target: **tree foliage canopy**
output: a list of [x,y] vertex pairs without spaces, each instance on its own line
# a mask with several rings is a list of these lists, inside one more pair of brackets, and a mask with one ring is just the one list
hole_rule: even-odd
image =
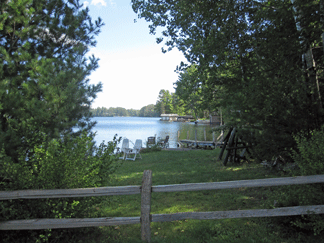
[[89,107],[97,92],[101,90],[101,84],[95,85],[89,85],[87,77],[98,67],[98,61],[94,56],[87,58],[86,55],[88,48],[96,44],[94,37],[99,33],[102,23],[99,18],[94,24],[88,14],[88,9],[83,9],[78,1],[52,0],[42,0],[38,1],[26,0],[18,0],[14,1],[6,0],[0,2],[0,56],[1,60],[0,67],[0,97],[1,101],[0,110],[0,148],[4,148],[5,154],[17,159],[16,152],[20,149],[27,152],[41,139],[36,135],[43,132],[51,138],[58,137],[63,134],[72,132],[72,127],[89,130],[93,125],[90,121]]
[[175,47],[183,52],[190,65],[197,67],[197,73],[192,73],[188,76],[192,67],[188,68],[182,64],[179,69],[182,73],[179,78],[177,92],[186,95],[185,87],[194,88],[201,93],[200,97],[203,101],[212,105],[215,110],[221,108],[228,125],[256,131],[254,141],[257,145],[258,156],[263,159],[284,153],[288,149],[297,145],[292,135],[302,131],[308,133],[314,129],[319,129],[324,122],[323,109],[323,44],[321,35],[324,32],[320,1],[300,0],[268,1],[238,1],[234,0],[220,1],[214,1],[132,0],[134,11],[138,14],[139,18],[143,18],[150,23],[150,33],[155,34],[161,30],[161,35],[157,39],[157,43],[164,43],[163,51],[170,50]]
[[172,98],[172,94],[167,90],[161,89],[163,90],[160,90],[157,102],[156,101],[155,110],[160,114],[169,114],[174,113],[173,110]]
[[[93,22],[90,17],[88,9],[81,6],[77,0],[4,0],[0,2],[0,159],[0,190],[49,189],[90,187],[107,185],[110,173],[114,170],[116,157],[111,155],[114,151],[117,141],[115,137],[111,143],[95,146],[91,129],[94,124],[91,120],[90,106],[97,93],[101,90],[101,84],[90,86],[88,77],[98,66],[98,58],[87,56],[88,49],[96,44],[95,38],[103,24],[100,19]],[[74,217],[84,217],[86,210],[90,215],[95,212],[94,206],[97,200],[91,199],[46,199],[42,200],[25,200],[1,201],[2,220]],[[43,230],[39,231],[6,232],[0,236],[3,242],[39,242],[56,241],[67,235],[68,230]]]
[[[157,39],[158,43],[164,43],[163,51],[177,48],[183,52],[189,63],[189,67],[180,64],[180,76],[176,86],[178,95],[192,99],[194,94],[203,102],[210,102],[215,110],[221,109],[226,125],[237,128],[243,141],[253,143],[253,157],[262,160],[271,160],[274,156],[293,159],[299,166],[302,174],[323,173],[323,160],[320,145],[323,145],[323,132],[321,128],[324,122],[323,92],[324,70],[324,20],[323,16],[324,4],[323,0],[228,0],[220,1],[204,0],[132,0],[134,10],[139,18],[143,18],[150,23],[150,33],[155,34],[161,30],[161,35]],[[281,195],[278,200],[283,206],[323,204],[323,197],[319,194],[323,189],[322,185],[310,185],[297,190],[293,189]],[[284,219],[277,219],[286,225],[291,224],[304,230],[313,230],[316,234],[324,230],[322,217],[295,218],[289,217]]]

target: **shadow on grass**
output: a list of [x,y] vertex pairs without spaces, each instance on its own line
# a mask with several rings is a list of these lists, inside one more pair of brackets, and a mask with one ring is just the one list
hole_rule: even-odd
[[[221,161],[217,161],[219,150],[194,150],[190,151],[163,151],[142,154],[143,159],[139,159],[135,161],[123,161],[121,166],[112,177],[110,186],[135,185],[141,185],[143,170],[153,170],[153,185],[158,185],[192,183],[242,180],[278,177],[277,173],[268,171],[257,164],[249,163],[223,166]],[[284,242],[289,243],[301,242],[299,236],[287,238],[281,236],[278,229],[269,227],[268,220],[255,218],[251,219],[204,220],[184,220],[151,224],[152,242],[272,242]],[[151,213],[155,214],[200,211],[198,212],[266,208],[271,208],[276,197],[276,192],[272,187],[266,188],[242,188],[227,190],[221,190],[186,192],[160,193],[152,193]],[[132,195],[128,196],[114,196],[101,205],[102,214],[106,217],[119,217],[140,216],[140,195]],[[140,225],[124,225],[112,227],[102,227],[98,242],[142,242],[140,237]]]

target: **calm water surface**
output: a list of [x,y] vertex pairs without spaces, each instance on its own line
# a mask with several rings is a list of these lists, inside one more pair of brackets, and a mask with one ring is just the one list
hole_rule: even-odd
[[180,139],[186,139],[189,131],[189,139],[195,139],[195,132],[197,129],[197,140],[204,140],[204,129],[206,130],[207,140],[212,140],[212,135],[210,132],[211,127],[208,125],[195,125],[194,123],[172,122],[161,122],[159,117],[154,118],[140,117],[95,117],[93,118],[97,123],[93,129],[97,134],[95,138],[97,145],[103,141],[107,142],[112,140],[116,133],[119,137],[126,138],[130,139],[134,144],[136,139],[142,139],[144,148],[146,146],[146,142],[148,137],[153,136],[160,137],[164,139],[167,135],[170,136],[169,144],[171,148],[177,148],[178,131],[180,131]]

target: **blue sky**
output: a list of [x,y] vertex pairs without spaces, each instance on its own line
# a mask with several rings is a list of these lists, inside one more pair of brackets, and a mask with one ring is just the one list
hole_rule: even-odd
[[[96,40],[97,44],[96,48],[92,48],[90,52],[100,59],[98,69],[92,73],[90,77],[91,83],[103,82],[103,91],[99,93],[92,106],[93,108],[100,107],[122,107],[128,109],[138,109],[150,104],[155,104],[160,90],[164,89],[174,92],[173,85],[177,80],[178,76],[174,71],[181,61],[186,61],[183,56],[176,48],[170,52],[163,54],[161,50],[162,44],[157,44],[155,40],[157,36],[150,35],[148,27],[149,23],[142,19],[137,19],[137,15],[133,11],[131,5],[131,0],[89,0],[81,2],[90,9],[90,14],[93,20],[97,19],[99,15],[105,24]],[[134,19],[138,20],[134,24]]]

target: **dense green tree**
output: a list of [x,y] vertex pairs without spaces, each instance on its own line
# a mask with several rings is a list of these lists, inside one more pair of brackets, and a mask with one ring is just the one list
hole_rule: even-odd
[[155,106],[156,111],[160,114],[172,114],[173,112],[172,96],[170,92],[171,91],[166,90],[162,89],[164,90],[160,90],[158,97],[158,99]]
[[175,82],[176,88],[176,95],[182,99],[184,106],[184,108],[187,113],[187,114],[191,114],[196,117],[200,116],[198,114],[201,109],[201,105],[203,98],[201,92],[201,82],[198,81],[198,72],[196,66],[192,66],[188,67],[186,70],[179,74],[179,77],[176,83]]
[[172,99],[173,113],[180,115],[186,115],[185,103],[184,100],[175,93],[171,93]]
[[[236,126],[244,139],[254,143],[253,155],[260,160],[271,160],[274,156],[293,159],[300,165],[300,173],[305,174],[323,173],[323,163],[320,146],[323,142],[321,128],[324,122],[323,102],[324,76],[323,67],[324,61],[323,28],[324,24],[323,13],[323,0],[267,0],[263,1],[253,0],[204,1],[188,0],[184,1],[162,0],[132,0],[134,11],[151,23],[149,32],[153,34],[162,27],[162,36],[157,39],[158,43],[165,41],[164,49],[170,50],[175,47],[182,51],[191,65],[197,65],[197,77],[192,85],[191,79],[180,79],[178,84],[179,92],[186,87],[200,87],[203,98],[213,100],[215,107],[220,107],[227,126]],[[277,199],[282,206],[303,205],[323,204],[324,198],[319,194],[323,190],[322,186],[308,185],[297,190],[293,189],[280,195]],[[323,218],[311,217],[291,217],[277,219],[286,225],[292,224],[295,231],[297,226],[305,230],[312,230],[317,234],[324,230]],[[183,78],[189,70],[181,68]],[[298,151],[291,157],[291,149]]]
[[[101,90],[101,84],[89,85],[88,75],[98,67],[98,60],[93,56],[87,57],[88,49],[96,44],[94,37],[99,33],[102,24],[100,18],[93,23],[86,8],[82,7],[77,0],[5,0],[0,2],[0,159],[0,190],[46,189],[63,188],[90,187],[106,185],[108,176],[113,171],[115,158],[112,154],[116,146],[116,139],[106,145],[95,146],[91,129],[94,124],[91,120],[90,106],[97,93]],[[90,214],[94,214],[93,206],[96,200],[86,199],[58,199],[1,201],[2,220],[41,218],[84,217],[86,209]],[[16,231],[9,231],[1,234],[1,241],[6,242],[57,242],[68,230]]]
[[127,111],[129,116],[134,117],[139,116],[139,111],[134,109],[128,109]]
[[199,73],[197,65],[191,65],[179,72],[179,78],[175,84],[176,94],[182,101],[184,109],[186,114],[191,114],[198,118],[207,118],[211,112],[217,112],[219,107],[220,87],[216,87],[213,83],[208,74],[203,73]]
[[88,14],[88,9],[82,9],[78,1],[52,0],[42,0],[38,1],[26,0],[5,0],[0,3],[0,89],[0,149],[17,161],[18,150],[26,151],[27,157],[32,150],[31,148],[42,139],[34,134],[46,133],[49,139],[73,132],[72,128],[77,127],[79,131],[84,129],[90,130],[93,124],[89,119],[90,115],[89,107],[97,92],[101,90],[101,84],[95,85],[89,85],[87,77],[98,65],[96,57],[85,58],[88,48],[95,45],[94,37],[98,34],[102,24],[100,19],[93,23]]
[[174,1],[132,0],[133,8],[140,18],[144,18],[151,23],[150,32],[155,34],[158,27],[162,27],[162,36],[157,38],[158,43],[166,39],[164,43],[168,50],[176,47],[184,53],[190,64],[197,66],[197,77],[192,85],[188,82],[189,87],[200,87],[204,102],[211,101],[216,108],[221,107],[229,125],[257,130],[254,142],[258,144],[256,151],[259,157],[264,159],[283,153],[296,145],[293,135],[300,131],[309,131],[320,128],[324,121],[323,112],[323,50],[322,46],[323,20],[320,13],[320,1],[301,0],[291,1],[238,1],[232,0],[224,2],[216,1]]
[[121,107],[117,107],[115,111],[115,116],[128,116],[128,113],[126,109]]
[[155,110],[155,106],[152,104],[145,106],[140,109],[139,114],[140,117],[158,117],[159,115]]

